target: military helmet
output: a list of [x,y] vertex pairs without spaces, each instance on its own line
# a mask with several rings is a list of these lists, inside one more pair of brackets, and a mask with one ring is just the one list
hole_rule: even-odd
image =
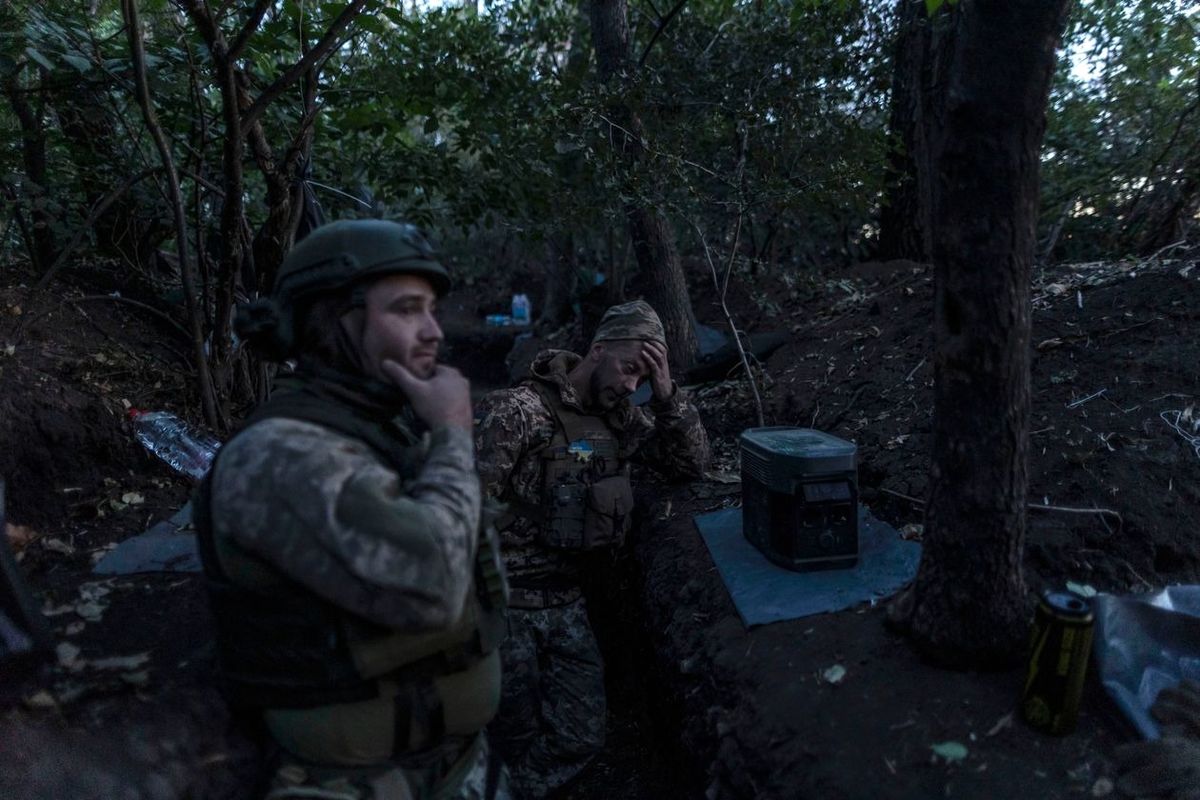
[[432,248],[416,227],[408,223],[374,219],[336,221],[319,227],[290,250],[279,270],[270,295],[240,307],[235,325],[239,334],[251,342],[268,358],[283,360],[293,355],[301,315],[309,303],[321,295],[353,287],[352,300],[360,305],[366,288],[373,279],[395,274],[411,274],[426,278],[440,298],[450,287],[450,275],[438,261]]

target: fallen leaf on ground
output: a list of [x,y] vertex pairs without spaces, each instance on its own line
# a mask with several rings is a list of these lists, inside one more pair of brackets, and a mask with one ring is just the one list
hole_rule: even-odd
[[62,642],[57,645],[55,649],[57,660],[59,665],[73,672],[81,670],[86,663],[78,658],[81,650],[78,646],[67,642]]
[[45,710],[58,708],[58,703],[55,699],[49,692],[42,690],[24,699],[25,705],[32,709],[38,709]]
[[822,679],[828,683],[835,685],[840,683],[844,678],[847,672],[844,666],[836,664],[822,671],[821,675]]
[[1113,781],[1105,776],[1097,779],[1091,788],[1091,795],[1098,798],[1108,796],[1112,794],[1115,787]]
[[85,601],[96,601],[110,594],[112,589],[102,582],[91,582],[80,585],[78,590],[81,599]]
[[120,678],[125,682],[135,686],[141,686],[146,685],[149,681],[149,671],[141,670],[143,671],[121,673]]
[[80,603],[75,605],[74,609],[75,613],[83,619],[89,622],[96,622],[101,619],[106,608],[106,606],[93,601]]
[[986,736],[991,737],[1012,726],[1014,715],[1012,711],[1003,716],[987,731]]
[[936,757],[940,757],[948,764],[956,763],[965,759],[968,754],[968,750],[966,746],[959,742],[955,741],[947,741],[931,745],[930,748]]
[[140,493],[134,492],[127,492],[122,495],[121,501],[127,505],[138,505],[144,503],[144,497]]
[[118,543],[113,542],[103,546],[94,550],[89,551],[89,557],[93,565],[97,563],[118,546]]
[[75,548],[68,543],[58,538],[51,537],[40,540],[43,548],[49,551],[69,556],[75,554]]
[[1095,597],[1098,593],[1096,589],[1090,585],[1067,581],[1066,586],[1067,590],[1081,597],[1086,598]]
[[89,665],[97,669],[134,670],[143,665],[149,661],[149,652],[143,652],[137,654],[126,656],[116,656],[92,660]]

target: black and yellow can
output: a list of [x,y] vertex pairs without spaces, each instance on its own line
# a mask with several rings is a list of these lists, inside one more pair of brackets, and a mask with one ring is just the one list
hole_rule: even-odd
[[1092,640],[1094,616],[1090,601],[1073,593],[1048,591],[1042,595],[1037,607],[1031,638],[1030,656],[1021,701],[1022,716],[1032,727],[1056,735],[1066,735],[1075,729]]

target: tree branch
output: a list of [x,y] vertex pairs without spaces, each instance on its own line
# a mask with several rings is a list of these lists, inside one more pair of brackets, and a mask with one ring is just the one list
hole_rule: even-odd
[[367,0],[353,0],[336,18],[318,42],[295,64],[287,70],[266,88],[242,115],[242,126],[248,129],[262,114],[268,105],[298,80],[319,61],[327,56],[340,42],[340,35],[361,12]]
[[137,0],[123,0],[122,7],[127,26],[138,103],[142,110],[145,122],[158,150],[167,181],[174,221],[177,254],[179,261],[182,285],[195,360],[202,405],[206,421],[212,427],[220,427],[216,398],[204,350],[201,322],[188,250],[187,224],[181,190],[170,147],[156,116],[147,80],[144,48]]
[[644,66],[652,48],[663,32],[674,18],[682,9],[687,0],[679,0],[665,16],[660,18],[656,27],[655,31],[638,61],[638,67],[640,68]]
[[231,61],[237,59],[260,24],[266,12],[272,4],[272,0],[257,0],[256,4],[252,10],[247,20],[229,48],[227,56]]
[[81,242],[99,218],[121,197],[140,181],[162,170],[162,166],[145,169],[131,177],[96,203],[81,226],[76,232],[63,250],[61,250],[56,259],[32,288],[30,296],[44,289]]

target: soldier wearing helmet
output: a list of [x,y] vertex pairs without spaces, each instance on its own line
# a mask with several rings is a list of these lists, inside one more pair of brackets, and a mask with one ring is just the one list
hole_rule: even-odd
[[[511,769],[514,789],[523,797],[541,798],[573,778],[604,745],[606,708],[602,660],[587,618],[580,581],[591,553],[609,551],[620,546],[629,526],[633,503],[629,461],[645,463],[670,477],[699,477],[709,460],[708,440],[695,407],[672,380],[662,324],[654,310],[641,300],[612,307],[606,312],[584,357],[564,351],[544,351],[533,360],[528,379],[515,388],[489,393],[478,406],[476,436],[479,470],[487,493],[506,503],[509,511],[499,521],[506,565],[512,582],[510,634],[503,647],[505,673],[502,706],[492,729]],[[646,380],[652,389],[648,410],[631,405],[628,397]]]
[[449,286],[449,276],[414,227],[380,220],[338,221],[319,228],[289,252],[270,295],[240,310],[237,330],[258,350],[274,360],[295,359],[297,369],[276,381],[272,395],[221,450],[195,498],[197,530],[216,625],[222,684],[231,704],[258,713],[280,751],[269,797],[375,800],[507,798],[507,777],[483,730],[497,709],[500,689],[499,643],[505,634],[506,588],[494,533],[481,526],[481,494],[473,454],[469,383],[457,371],[436,362],[442,333],[435,316],[435,301]]

